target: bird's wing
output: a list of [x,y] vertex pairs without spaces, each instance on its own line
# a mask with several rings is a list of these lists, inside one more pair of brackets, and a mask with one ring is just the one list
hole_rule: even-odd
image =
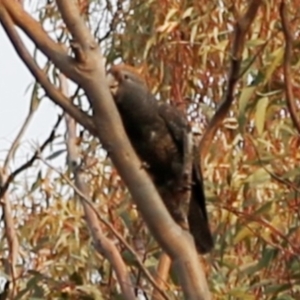
[[[185,143],[191,142],[192,144],[191,153],[187,154],[192,156],[191,176],[192,184],[191,197],[189,203],[188,221],[191,232],[195,239],[195,243],[197,248],[200,253],[206,253],[210,251],[214,243],[209,226],[205,200],[204,187],[200,163],[199,150],[194,140],[190,141],[187,137],[190,133],[190,129],[186,117],[179,111],[177,109],[166,104],[162,104],[159,108],[159,115],[164,121],[178,149],[182,152],[184,158],[186,155],[185,151],[191,148]],[[185,160],[183,166],[185,169]]]
[[189,126],[186,118],[180,111],[173,107],[167,104],[164,103],[159,105],[158,110],[159,115],[164,121],[174,141],[181,153],[183,153],[184,149],[184,142],[185,136],[189,130]]

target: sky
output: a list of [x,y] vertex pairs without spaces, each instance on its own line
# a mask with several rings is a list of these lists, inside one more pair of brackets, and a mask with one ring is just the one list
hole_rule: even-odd
[[[0,43],[1,47],[0,64],[0,163],[2,163],[12,142],[20,129],[29,111],[30,101],[34,80],[31,74],[18,56],[6,35],[1,25],[0,28]],[[16,153],[15,166],[22,162],[31,155],[37,143],[41,144],[49,135],[57,119],[58,108],[48,99],[44,98],[35,114],[33,119],[21,142],[20,150]],[[33,46],[25,39],[27,46],[32,50]]]

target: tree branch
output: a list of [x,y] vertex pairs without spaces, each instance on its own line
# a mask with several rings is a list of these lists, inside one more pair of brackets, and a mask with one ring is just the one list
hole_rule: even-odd
[[[168,278],[171,265],[171,261],[169,257],[169,256],[166,255],[166,253],[162,252],[160,256],[158,265],[155,276],[155,282],[156,280],[158,286],[163,290],[166,288],[167,284],[167,280]],[[161,295],[159,295],[158,290],[154,290],[151,298],[153,300],[158,300],[162,299]]]
[[22,41],[14,26],[12,19],[4,8],[0,6],[0,17],[1,23],[3,27],[11,41],[15,49],[19,56],[23,61],[28,68],[31,73],[42,86],[48,96],[52,99],[54,103],[60,106],[64,111],[70,115],[80,124],[88,130],[93,134],[95,134],[96,130],[91,117],[89,116],[72,103],[70,99],[62,94],[50,81],[45,73],[39,67],[32,57]]
[[[125,299],[135,299],[135,295],[132,283],[126,266],[118,250],[113,242],[103,234],[98,218],[93,209],[83,198],[79,196],[81,204],[83,206],[85,218],[93,239],[95,248],[99,253],[108,259],[116,273],[117,279],[121,287],[122,292]],[[82,194],[88,197],[90,193],[90,191],[85,179],[84,170],[81,169],[79,164],[80,158],[77,142],[76,123],[69,115],[65,116],[67,131],[67,137],[66,141],[68,157],[68,162],[70,167],[73,172],[75,179],[75,185]],[[62,91],[67,97],[67,83],[65,77],[61,76]]]
[[10,185],[18,174],[27,169],[37,160],[41,152],[45,149],[48,144],[54,140],[56,130],[61,122],[62,116],[63,115],[59,116],[57,121],[52,130],[49,136],[44,142],[35,152],[29,160],[19,167],[14,171],[8,175],[6,179],[1,186],[0,191],[0,199],[5,194],[8,189]]
[[14,157],[14,155],[19,145],[21,140],[27,129],[31,121],[34,114],[34,111],[31,111],[27,116],[21,128],[13,142],[9,150],[5,160],[3,168],[7,170],[11,161]]
[[230,71],[229,69],[226,91],[224,95],[223,99],[220,105],[216,111],[205,132],[201,140],[199,146],[200,150],[201,168],[204,164],[203,162],[208,152],[213,139],[217,131],[227,114],[233,101],[233,94],[235,86],[239,78],[240,67],[242,59],[242,52],[244,48],[245,38],[248,31],[257,13],[258,9],[262,2],[261,0],[252,0],[249,5],[248,9],[246,12],[236,23],[234,31],[234,36],[232,45]]
[[[0,205],[2,206],[3,212],[4,230],[7,241],[9,251],[8,258],[8,267],[5,271],[7,272],[10,277],[8,281],[13,283],[13,288],[12,293],[10,296],[14,293],[15,283],[17,276],[17,268],[16,270],[18,256],[20,251],[18,236],[15,227],[14,219],[13,219],[11,207],[10,200],[7,194],[8,193],[4,193],[0,199]],[[0,170],[0,182],[6,179],[6,174]]]
[[41,158],[43,163],[60,175],[74,190],[76,194],[80,197],[82,201],[86,202],[86,204],[90,206],[93,211],[98,218],[112,233],[126,249],[132,254],[136,261],[140,269],[148,280],[161,295],[163,299],[168,300],[169,298],[168,296],[160,286],[156,282],[147,268],[145,268],[142,261],[137,253],[115,228],[105,219],[100,215],[94,204],[90,198],[88,197],[75,185],[61,172],[46,161]]
[[73,58],[69,56],[67,52],[65,47],[61,44],[54,42],[48,35],[40,23],[32,18],[23,8],[19,2],[15,1],[5,0],[1,0],[2,4],[0,7],[1,10],[5,8],[9,14],[15,24],[23,30],[26,34],[36,45],[55,65],[59,64],[62,71],[72,75],[67,77],[69,77],[76,81],[80,80],[80,78],[76,64]]
[[284,0],[282,0],[280,4],[280,10],[279,8],[281,18],[282,28],[285,40],[284,64],[283,66],[284,70],[285,91],[287,104],[288,109],[291,116],[292,121],[298,132],[300,135],[300,121],[298,117],[297,109],[294,98],[293,94],[292,81],[290,61],[291,61],[293,41],[293,36],[289,24],[287,13],[286,5]]

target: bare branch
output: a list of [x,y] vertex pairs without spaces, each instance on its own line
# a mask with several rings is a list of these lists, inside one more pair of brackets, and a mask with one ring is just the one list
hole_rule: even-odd
[[242,58],[242,52],[244,48],[245,38],[248,31],[257,13],[258,9],[262,2],[261,0],[252,0],[249,5],[248,9],[244,15],[236,22],[234,33],[234,37],[232,45],[231,56],[231,62],[230,69],[228,75],[227,85],[223,100],[218,108],[209,124],[207,129],[204,134],[199,144],[200,152],[201,165],[203,168],[203,162],[209,150],[209,148],[214,137],[216,132],[226,116],[230,108],[231,104],[233,100],[233,94],[235,86],[239,78],[240,67]]
[[9,164],[13,158],[18,147],[22,138],[26,131],[33,117],[35,111],[30,111],[23,124],[19,132],[13,142],[9,150],[5,160],[3,168],[7,170],[7,169],[9,166]]
[[60,116],[59,116],[57,121],[52,130],[49,136],[44,142],[35,152],[29,160],[19,167],[14,171],[8,175],[6,179],[1,186],[0,191],[0,198],[3,197],[3,196],[8,189],[10,185],[18,174],[27,169],[38,159],[41,152],[43,152],[47,145],[53,141],[55,137],[55,133],[62,119],[62,115]]
[[69,76],[68,77],[78,81],[80,78],[77,71],[76,64],[73,58],[69,56],[66,50],[64,45],[54,42],[48,35],[45,31],[40,23],[32,18],[23,8],[17,1],[1,0],[2,4],[0,7],[1,9],[5,8],[9,14],[15,24],[21,28],[36,45],[54,64],[59,65],[62,72],[66,72]]
[[[169,257],[163,251],[162,254],[160,256],[159,262],[156,273],[155,278],[156,281],[158,286],[163,290],[166,288],[168,278],[171,265],[171,261]],[[158,300],[163,299],[160,297],[162,296],[158,294],[157,290],[154,290],[152,296],[152,300]]]
[[285,92],[286,96],[287,106],[291,116],[292,121],[298,132],[300,135],[300,121],[298,117],[297,109],[293,95],[292,80],[290,61],[291,61],[293,41],[293,36],[289,24],[287,13],[286,5],[284,0],[282,0],[280,6],[280,14],[282,25],[283,32],[285,40],[284,64],[283,66],[284,70]]
[[84,21],[80,14],[78,7],[74,5],[74,1],[70,6],[70,1],[62,0],[57,0],[56,2],[63,19],[65,22],[69,31],[70,31],[77,44],[78,42],[83,52],[87,51],[91,48],[93,49],[97,47],[97,45],[92,35],[85,25]]
[[90,116],[87,115],[76,106],[72,103],[70,99],[62,94],[49,80],[46,74],[39,67],[32,57],[22,41],[14,26],[13,22],[9,15],[4,8],[0,8],[0,16],[1,22],[16,51],[25,64],[36,79],[42,86],[49,97],[58,105],[76,120],[80,124],[92,133],[95,134],[96,130],[94,125]]
[[[15,285],[15,281],[17,277],[17,268],[16,270],[17,261],[20,249],[19,244],[17,233],[15,227],[14,221],[11,208],[10,200],[6,192],[1,198],[0,204],[3,210],[3,215],[5,235],[6,239],[7,239],[9,252],[8,261],[9,263],[8,274],[10,277],[9,281],[12,281],[14,289]],[[5,173],[0,175],[0,181],[6,179]]]

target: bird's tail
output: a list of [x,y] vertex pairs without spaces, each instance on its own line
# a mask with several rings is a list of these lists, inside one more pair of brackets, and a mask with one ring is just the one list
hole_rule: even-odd
[[190,232],[194,238],[197,251],[201,254],[207,253],[211,251],[214,245],[212,234],[210,229],[207,215],[205,201],[205,197],[202,185],[199,181],[192,188],[191,198],[189,206],[188,217],[189,228]]

